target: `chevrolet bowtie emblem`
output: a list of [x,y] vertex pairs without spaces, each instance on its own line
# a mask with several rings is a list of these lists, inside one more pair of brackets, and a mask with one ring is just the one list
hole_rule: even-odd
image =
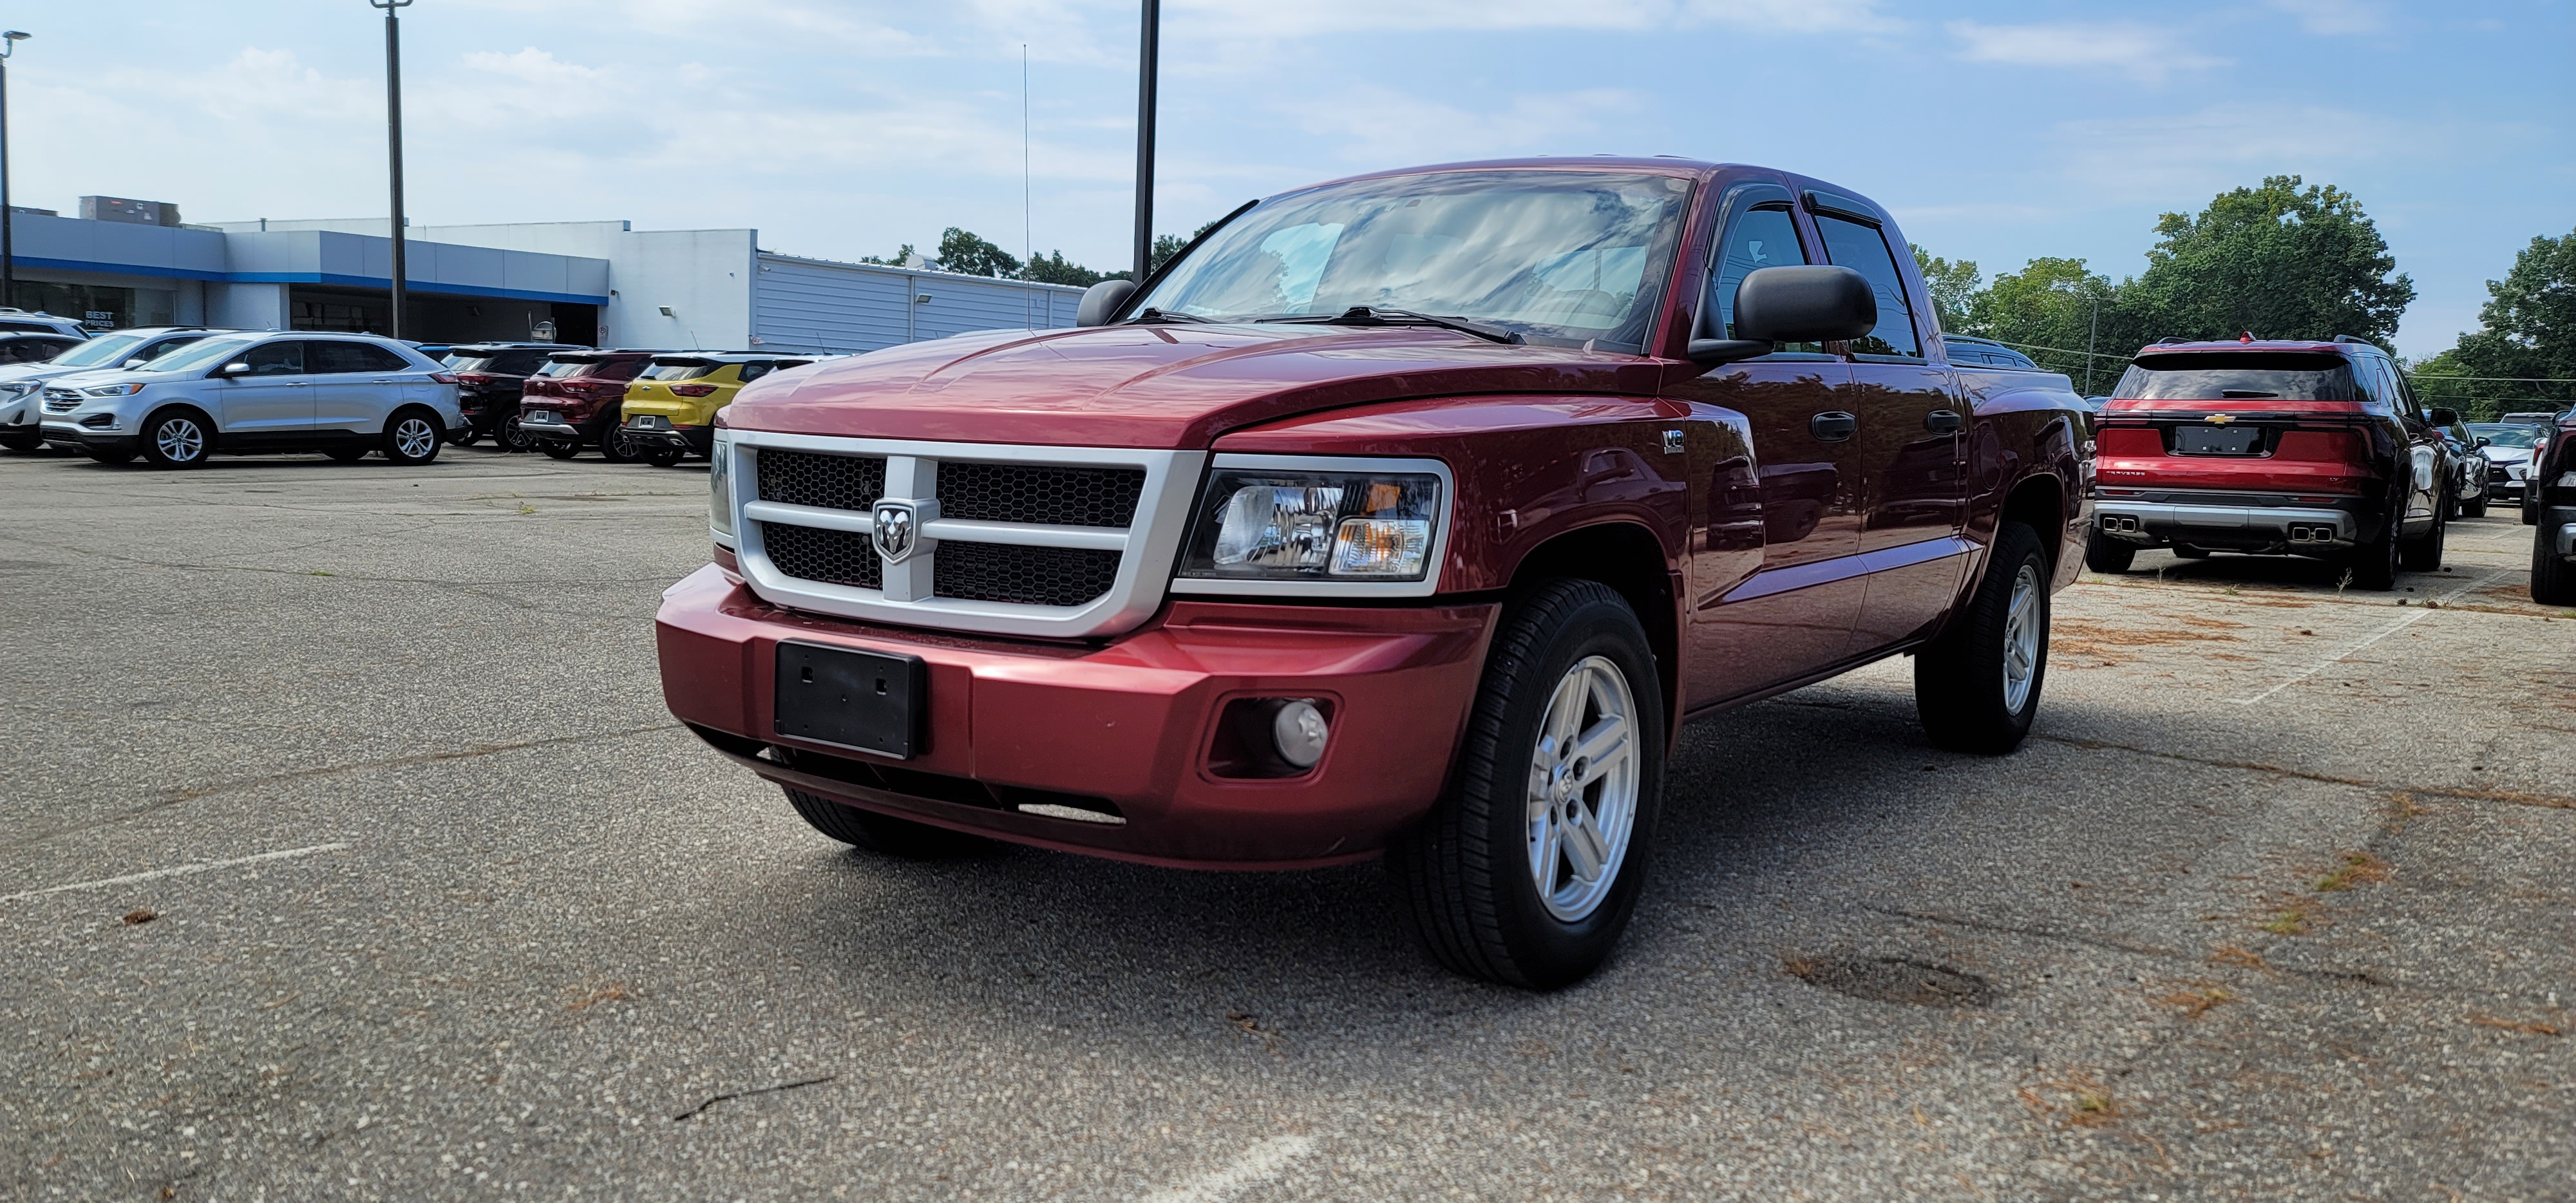
[[2230,414],[2213,414],[2206,419],[2208,423],[2216,425],[2224,425],[2232,422],[2236,419]]

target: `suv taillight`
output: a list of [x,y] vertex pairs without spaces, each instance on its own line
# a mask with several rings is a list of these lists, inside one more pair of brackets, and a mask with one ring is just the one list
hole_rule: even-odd
[[704,384],[682,384],[670,386],[672,392],[680,396],[693,397],[701,397],[712,395],[716,390],[716,386]]
[[461,382],[457,375],[445,372],[432,372],[429,377],[433,382],[453,385]]

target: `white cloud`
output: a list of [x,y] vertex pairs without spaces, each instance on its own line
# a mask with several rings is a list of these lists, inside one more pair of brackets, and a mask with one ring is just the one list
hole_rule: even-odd
[[2257,183],[2262,175],[2301,174],[2314,183],[2330,182],[2333,173],[2419,149],[2438,134],[2395,119],[2315,105],[2232,104],[2211,107],[2190,113],[2060,123],[2048,134],[2068,177],[2100,200],[2144,200],[2175,206],[2201,203],[2220,189]]
[[2142,80],[2160,80],[2173,72],[2198,70],[2224,64],[2226,60],[2199,52],[2175,32],[2139,24],[1986,25],[1970,21],[1953,21],[1946,27],[1962,44],[1960,56],[1971,61],[2095,71],[2110,69]]
[[1632,114],[1642,106],[1633,94],[1613,88],[1518,96],[1506,107],[1469,110],[1375,85],[1339,89],[1330,105],[1297,105],[1281,111],[1307,132],[1332,139],[1337,154],[1346,161],[1381,166],[1545,153],[1587,153],[1624,149],[1592,143],[1611,127],[1611,118]]
[[2389,11],[2383,0],[2269,0],[2272,7],[2298,18],[2302,27],[2312,33],[2334,35],[2376,33],[2388,27]]

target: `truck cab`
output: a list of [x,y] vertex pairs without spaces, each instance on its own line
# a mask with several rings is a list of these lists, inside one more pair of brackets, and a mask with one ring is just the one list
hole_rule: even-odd
[[1663,766],[1681,724],[1896,655],[1911,654],[1925,729],[1943,747],[2002,754],[2027,733],[2042,693],[2050,596],[2074,577],[2087,525],[2080,404],[2062,375],[1950,363],[1904,238],[1886,211],[1848,188],[1769,169],[1674,160],[1589,158],[1418,167],[1321,184],[1244,206],[1146,281],[1096,286],[1075,330],[993,332],[911,344],[752,382],[714,419],[710,565],[668,590],[656,624],[666,701],[713,749],[772,782],[825,835],[896,855],[929,855],[988,838],[1163,865],[1287,869],[1384,857],[1422,946],[1453,970],[1539,989],[1580,979],[1616,946],[1654,849]]

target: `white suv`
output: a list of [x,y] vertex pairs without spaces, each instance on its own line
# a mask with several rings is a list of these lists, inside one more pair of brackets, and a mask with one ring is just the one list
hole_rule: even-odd
[[34,332],[59,334],[86,340],[93,332],[77,320],[39,311],[31,313],[18,307],[0,308],[0,332]]
[[123,463],[140,454],[159,467],[194,467],[214,452],[247,454],[317,450],[345,463],[379,450],[394,464],[428,464],[448,435],[466,424],[458,407],[456,377],[406,344],[377,336],[302,332],[213,335],[136,368],[75,374],[49,381],[42,390],[42,434],[48,443],[80,449],[101,462]]
[[47,361],[0,366],[0,448],[16,451],[33,451],[45,445],[41,427],[41,392],[46,382],[76,373],[139,366],[181,346],[225,331],[194,327],[159,327],[122,330],[96,336]]

